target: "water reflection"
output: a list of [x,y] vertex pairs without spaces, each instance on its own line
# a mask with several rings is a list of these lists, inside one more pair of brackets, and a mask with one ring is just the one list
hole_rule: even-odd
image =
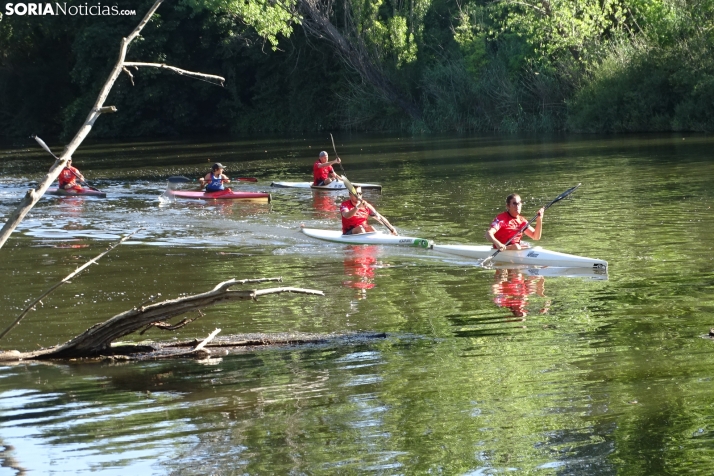
[[492,292],[494,296],[494,301],[497,306],[510,310],[514,317],[524,320],[526,316],[530,313],[536,312],[540,314],[544,314],[548,312],[551,303],[550,300],[545,300],[542,304],[538,304],[529,307],[529,296],[534,295],[545,299],[545,278],[541,276],[530,276],[524,275],[524,270],[520,269],[497,269],[494,276],[494,283],[492,286]]
[[[85,210],[86,198],[68,197],[64,197],[59,200],[58,208],[62,215],[66,217],[83,219]],[[80,229],[84,228],[80,226],[77,228],[68,227],[67,229]]]
[[344,261],[344,267],[345,273],[350,279],[343,281],[343,285],[352,288],[356,290],[356,298],[359,300],[367,298],[367,290],[374,288],[375,268],[380,265],[377,260],[377,255],[380,247],[373,245],[366,246],[350,246]]
[[321,218],[336,219],[338,216],[339,207],[336,201],[338,199],[334,195],[328,192],[317,191],[313,191],[313,208],[317,211],[316,215]]
[[243,217],[258,214],[270,213],[271,209],[271,205],[256,202],[236,200],[202,200],[178,199],[170,195],[162,195],[158,197],[160,209],[176,209],[180,210],[185,209],[191,211],[191,213],[210,212],[225,216],[233,216]]

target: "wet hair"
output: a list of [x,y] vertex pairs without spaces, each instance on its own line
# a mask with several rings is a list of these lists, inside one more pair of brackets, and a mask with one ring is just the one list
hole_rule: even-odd
[[515,193],[511,193],[506,199],[506,205],[508,206],[515,197],[519,197],[519,194]]

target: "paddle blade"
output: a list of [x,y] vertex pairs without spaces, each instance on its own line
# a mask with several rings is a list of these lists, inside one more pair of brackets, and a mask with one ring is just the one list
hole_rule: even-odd
[[168,177],[167,181],[171,183],[186,183],[195,181],[196,180],[183,176],[170,176],[172,177]]
[[354,195],[356,195],[356,189],[346,177],[347,176],[341,175],[341,179],[348,191]]
[[493,254],[485,258],[480,264],[480,265],[485,268],[489,268],[493,265],[491,264],[493,259],[499,252],[499,250],[496,250]]
[[53,153],[52,152],[45,142],[37,136],[33,134],[32,138],[34,138],[39,145],[57,160],[59,160],[57,156]]
[[551,202],[548,206],[548,207],[565,198],[574,192],[581,184],[582,183],[578,183],[577,185],[569,189],[562,193]]

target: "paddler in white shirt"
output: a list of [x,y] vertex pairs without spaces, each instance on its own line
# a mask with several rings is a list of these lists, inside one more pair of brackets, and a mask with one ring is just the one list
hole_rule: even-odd
[[[511,194],[506,199],[506,211],[496,216],[487,231],[485,237],[493,244],[494,248],[500,251],[509,250],[519,250],[530,246],[526,243],[520,242],[523,233],[520,233],[521,228],[530,221],[520,214],[522,206],[522,198],[517,194]],[[538,212],[535,229],[533,226],[529,226],[524,232],[527,236],[534,240],[540,240],[542,232],[542,224],[545,208],[541,208]],[[513,237],[513,239],[507,247],[505,243]]]
[[377,231],[372,226],[367,223],[369,217],[372,216],[379,220],[383,225],[389,229],[392,235],[397,235],[396,229],[381,215],[376,210],[371,204],[362,199],[362,191],[360,186],[353,188],[355,193],[349,192],[349,200],[343,202],[340,207],[342,218],[343,235],[353,235],[373,232]]

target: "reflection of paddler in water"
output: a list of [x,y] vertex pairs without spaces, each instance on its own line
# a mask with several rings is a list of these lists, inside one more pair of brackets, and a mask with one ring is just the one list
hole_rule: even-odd
[[376,257],[378,251],[378,247],[373,245],[367,246],[351,246],[351,254],[345,257],[344,264],[345,274],[354,278],[342,282],[345,286],[354,288],[358,290],[357,298],[362,299],[366,298],[366,290],[374,288],[375,268],[378,264]]
[[[492,287],[492,291],[494,295],[494,301],[499,307],[508,308],[512,312],[515,317],[524,318],[528,315],[528,296],[535,295],[545,298],[544,289],[545,277],[526,277],[517,269],[497,269],[494,279],[494,283]],[[546,301],[543,306],[538,312],[542,314],[547,313],[550,305],[550,301]]]
[[[73,197],[64,197],[62,200],[58,201],[58,205],[61,209],[62,215],[67,218],[82,218],[84,215],[84,208],[87,202],[87,200],[83,198]],[[74,222],[70,222],[63,228],[66,229],[79,230],[84,229],[81,223]]]
[[313,193],[313,208],[317,211],[319,216],[325,218],[334,218],[337,214],[339,207],[334,198],[330,193],[322,191],[314,190]]

